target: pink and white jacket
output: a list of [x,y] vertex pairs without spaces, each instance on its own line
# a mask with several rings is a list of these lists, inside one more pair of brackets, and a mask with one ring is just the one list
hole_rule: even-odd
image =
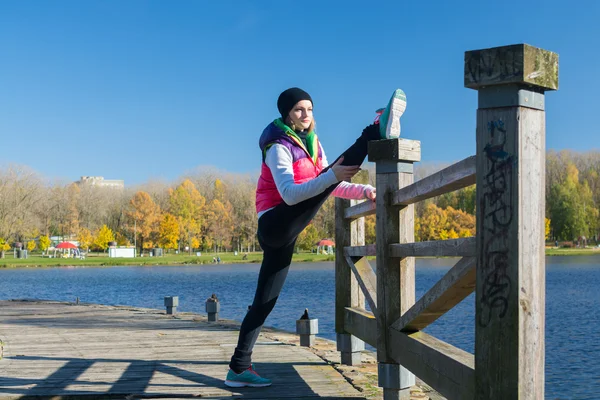
[[[338,182],[332,169],[320,174],[328,165],[324,150],[320,144],[317,136],[314,132],[308,133],[306,148],[297,135],[278,118],[266,127],[261,136],[259,143],[263,156],[263,161],[256,191],[256,209],[259,217],[266,212],[283,202],[289,205],[293,205],[322,193],[330,186]],[[351,199],[361,199],[366,198],[367,192],[375,190],[371,185],[352,184],[347,182],[341,182],[332,193],[334,196]]]

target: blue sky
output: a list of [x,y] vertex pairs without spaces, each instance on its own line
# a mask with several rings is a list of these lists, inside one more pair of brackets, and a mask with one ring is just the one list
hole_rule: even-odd
[[276,99],[281,91],[291,86],[301,86],[313,96],[319,135],[330,159],[341,153],[373,118],[375,109],[385,104],[396,86],[407,92],[408,106],[402,121],[402,137],[421,141],[423,162],[452,162],[474,154],[477,92],[463,87],[464,51],[524,42],[560,54],[560,91],[547,93],[547,148],[583,151],[599,147],[598,113],[600,85],[600,1],[467,1],[375,2],[353,1],[54,1],[0,0],[0,165],[11,163],[26,164],[48,177],[75,180],[82,175],[98,175],[134,184],[157,178],[172,180],[199,166],[210,165],[231,172],[256,172],[260,166],[259,136],[265,126],[277,116]]

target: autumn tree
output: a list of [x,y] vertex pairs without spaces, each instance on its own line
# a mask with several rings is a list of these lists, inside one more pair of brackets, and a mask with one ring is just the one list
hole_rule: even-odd
[[29,242],[28,240],[26,247],[29,252],[32,252],[36,247],[36,242],[34,240],[30,240]]
[[139,191],[143,191],[149,194],[155,204],[157,204],[161,210],[167,210],[169,207],[169,183],[165,181],[153,179],[148,182],[135,188],[135,192]]
[[426,207],[422,217],[419,218],[418,225],[419,227],[417,235],[421,241],[439,240],[441,230],[446,228],[448,220],[448,216],[446,212],[432,203],[429,203]]
[[119,190],[94,186],[94,185],[83,184],[78,186],[80,191],[78,198],[79,223],[80,227],[86,228],[90,231],[95,231],[104,224],[112,225],[111,216],[115,214],[111,210],[119,209],[122,202],[122,194]]
[[166,213],[160,222],[159,227],[158,242],[161,247],[167,249],[176,249],[179,241],[180,229],[178,221],[176,217],[171,214]]
[[174,190],[170,188],[170,213],[177,217],[180,230],[180,236],[186,243],[189,247],[190,255],[192,251],[191,245],[192,238],[198,235],[203,223],[203,213],[206,200],[198,191],[190,180],[186,179]]
[[89,229],[85,228],[83,228],[79,230],[79,232],[77,238],[79,245],[80,248],[85,248],[88,253],[89,251],[90,246],[94,243],[94,238],[91,233]]
[[579,172],[574,164],[567,164],[567,172],[564,181],[556,184],[552,187],[548,207],[552,230],[554,234],[558,239],[565,240],[571,240],[576,239],[581,236],[589,236],[596,233],[598,222],[598,209],[594,204],[591,191],[586,181],[581,183],[579,179]]
[[457,210],[451,207],[444,209],[437,206],[433,203],[428,203],[422,217],[416,218],[415,229],[415,239],[418,241],[441,240],[453,239],[461,237],[470,237],[475,235],[475,217],[461,210]]
[[52,218],[51,230],[56,234],[64,238],[69,238],[73,235],[77,235],[79,228],[79,210],[78,208],[80,192],[79,185],[73,184],[66,185],[56,184],[49,190],[47,201],[52,205],[50,210]]
[[70,184],[65,189],[65,213],[63,223],[59,228],[63,235],[70,237],[77,234],[79,230],[79,212],[78,207],[80,192],[79,186],[76,184]]
[[132,246],[132,244],[128,237],[125,235],[127,234],[120,231],[117,232],[115,232],[115,240],[118,246]]
[[335,234],[335,198],[331,195],[323,204],[313,219],[312,222],[321,237],[333,237]]
[[[365,217],[364,227],[365,237],[365,244],[376,244],[376,215],[372,214]],[[417,230],[415,227],[415,233]]]
[[29,231],[35,227],[35,205],[39,202],[42,183],[38,174],[26,167],[22,166],[10,165],[4,170],[0,170],[0,236],[7,241],[14,240],[24,240],[22,232]]
[[447,221],[448,225],[446,229],[448,230],[448,237],[449,239],[475,236],[476,226],[475,216],[459,209],[455,209],[449,206],[445,211],[448,216]]
[[48,236],[44,235],[43,235],[39,237],[39,246],[40,250],[45,252],[47,250],[51,243],[51,241]]
[[[255,179],[248,176],[240,176],[234,181],[228,184],[228,200],[232,206],[232,218],[234,222],[233,236],[238,250],[241,251],[244,246],[249,252],[255,244],[258,219],[255,206],[255,197],[256,183]],[[203,247],[205,246],[205,242],[206,235],[203,236]]]
[[202,235],[200,245],[203,250],[208,250],[212,249],[214,245],[214,241],[210,236],[206,235]]
[[107,225],[103,225],[98,231],[95,236],[93,243],[95,247],[105,252],[108,247],[108,243],[115,240],[113,232]]
[[218,179],[216,179],[214,183],[213,194],[213,200],[217,200],[221,202],[221,203],[225,203],[227,200],[226,190],[226,186],[222,180]]
[[317,242],[319,241],[320,237],[319,233],[317,229],[313,224],[309,224],[300,234],[298,237],[296,244],[297,247],[302,250],[311,250],[315,247]]
[[5,252],[9,250],[10,250],[10,245],[7,241],[6,239],[0,237],[0,258],[5,258]]
[[215,251],[218,251],[217,246],[223,246],[225,241],[231,238],[233,229],[232,212],[232,207],[229,202],[223,203],[215,198],[206,206],[206,234],[213,239],[215,246]]
[[193,237],[191,240],[190,245],[191,249],[195,250],[201,247],[201,242],[197,237]]
[[128,220],[127,229],[131,234],[137,236],[137,243],[140,249],[151,248],[153,239],[157,239],[160,221],[161,220],[160,209],[154,202],[148,193],[139,190],[130,201],[130,207],[125,213]]

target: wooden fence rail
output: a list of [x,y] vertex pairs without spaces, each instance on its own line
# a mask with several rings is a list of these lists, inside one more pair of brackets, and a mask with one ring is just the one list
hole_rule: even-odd
[[[449,399],[544,399],[544,332],[545,310],[544,217],[545,211],[544,180],[545,132],[544,91],[558,89],[558,55],[525,44],[465,52],[465,87],[478,90],[476,154],[452,165],[417,182],[413,182],[413,164],[421,159],[421,142],[404,139],[381,140],[369,143],[369,160],[376,163],[376,203],[336,199],[336,333],[343,364],[357,364],[365,342],[377,348],[379,384],[384,389],[384,399],[407,398],[417,376]],[[469,186],[477,183],[476,202],[477,237],[423,242],[414,242],[414,203]],[[471,354],[426,334],[423,330],[475,291],[475,354]],[[415,257],[460,257],[459,261],[429,290],[419,299],[415,300]],[[376,244],[364,244],[364,216],[376,214]],[[375,271],[368,257],[375,257]]]

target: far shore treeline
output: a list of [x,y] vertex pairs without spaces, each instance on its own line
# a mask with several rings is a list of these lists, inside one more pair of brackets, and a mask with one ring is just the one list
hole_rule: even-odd
[[[21,165],[0,166],[0,248],[2,255],[18,241],[30,250],[45,251],[51,244],[50,237],[79,241],[81,249],[104,251],[112,240],[122,247],[136,244],[139,250],[160,247],[169,251],[228,251],[251,252],[259,249],[255,236],[257,221],[254,203],[257,174],[230,174],[211,168],[198,168],[173,182],[155,181],[119,189],[69,182],[51,181],[38,172]],[[552,242],[559,241],[567,246],[582,242],[584,236],[587,243],[597,243],[600,220],[600,150],[581,153],[569,151],[548,151],[546,161],[546,239]],[[416,204],[415,235],[417,241],[458,238],[475,235],[476,186],[473,186]],[[312,250],[320,239],[334,237],[334,203],[331,197],[298,240],[297,245],[300,250]],[[422,163],[415,168],[416,181],[446,166]],[[375,216],[368,216],[365,222],[366,242],[373,243],[375,239]],[[368,164],[367,173],[360,173],[354,181],[375,184],[374,165]]]

